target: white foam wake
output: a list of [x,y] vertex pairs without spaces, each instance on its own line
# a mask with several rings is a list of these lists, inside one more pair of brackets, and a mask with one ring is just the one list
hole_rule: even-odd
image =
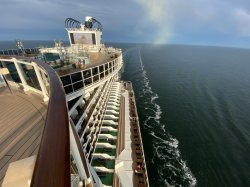
[[[145,70],[141,55],[141,50],[139,47],[138,51],[141,70],[143,81],[143,87],[142,89],[143,97],[145,97],[145,104],[146,106],[150,105],[150,107],[145,107],[145,109],[149,114],[144,121],[144,126],[142,126],[151,132],[149,134],[154,138],[152,143],[154,150],[154,155],[151,161],[153,164],[156,159],[161,161],[162,166],[157,168],[161,181],[165,183],[166,187],[167,186],[175,185],[173,186],[179,186],[178,182],[174,181],[176,177],[180,177],[181,174],[182,179],[187,180],[190,186],[195,186],[197,182],[191,171],[187,166],[186,162],[181,159],[180,152],[178,148],[178,144],[179,144],[178,140],[174,138],[166,132],[166,128],[165,124],[162,124],[160,120],[161,120],[162,111],[160,105],[156,103],[159,98],[158,94],[153,92],[152,88],[151,88],[149,79],[147,75],[147,71]],[[167,169],[168,171],[168,176],[163,175]]]
[[[149,79],[147,75],[147,73],[144,67],[141,56],[141,52],[139,48],[139,59],[141,67],[142,74],[143,78],[143,84],[144,82],[143,89],[143,94],[150,94],[151,98],[151,103],[154,107],[154,113],[155,115],[153,117],[157,124],[159,125],[161,129],[165,132],[165,130],[164,126],[160,124],[160,122],[162,111],[160,105],[157,104],[156,101],[159,97],[158,94],[154,93],[151,88],[149,83]],[[147,123],[152,117],[150,115],[146,121]]]

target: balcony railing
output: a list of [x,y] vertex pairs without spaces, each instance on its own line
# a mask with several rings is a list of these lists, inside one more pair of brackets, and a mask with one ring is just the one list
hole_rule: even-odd
[[80,71],[65,75],[61,76],[60,77],[63,83],[65,91],[67,95],[67,99],[70,100],[71,95],[73,95],[79,93],[81,94],[83,89],[87,92],[89,90],[91,90],[97,87],[104,82],[111,78],[119,72],[123,64],[122,57],[123,56],[118,56],[118,57],[106,63],[86,69]]
[[[15,66],[20,79],[20,85],[25,89],[29,90],[36,91],[44,96],[45,100],[49,100],[46,120],[38,154],[36,159],[35,166],[33,174],[31,181],[31,186],[38,187],[55,187],[70,186],[70,148],[69,127],[68,114],[65,95],[62,84],[56,72],[47,64],[34,59],[18,56],[0,56],[0,60],[1,64],[13,63]],[[34,69],[35,75],[39,85],[40,90],[28,84],[27,78],[23,66],[28,66]],[[45,83],[47,78],[49,84],[49,88],[47,88]]]

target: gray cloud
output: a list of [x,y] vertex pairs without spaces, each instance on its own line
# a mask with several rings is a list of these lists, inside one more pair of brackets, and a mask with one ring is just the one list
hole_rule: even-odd
[[66,39],[66,34],[64,29],[64,19],[68,17],[72,17],[82,21],[86,15],[90,15],[101,21],[104,26],[105,36],[106,40],[120,41],[151,42],[163,43],[168,42],[174,42],[182,38],[193,38],[195,40],[196,35],[204,36],[204,40],[215,35],[238,37],[244,38],[250,36],[250,3],[243,0],[182,0],[126,0],[128,1],[102,0],[41,0],[2,0],[0,10],[2,17],[0,21],[0,28],[2,33],[0,39],[12,39],[15,34],[25,39],[36,39],[34,37],[38,37],[38,39],[49,39],[62,38]]

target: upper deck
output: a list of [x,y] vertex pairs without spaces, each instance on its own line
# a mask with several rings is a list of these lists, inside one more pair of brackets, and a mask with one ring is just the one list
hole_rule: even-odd
[[29,157],[33,155],[37,155],[45,123],[47,109],[47,105],[43,103],[43,98],[39,95],[34,94],[30,93],[23,93],[19,91],[14,91],[13,94],[5,87],[0,87],[0,101],[1,105],[0,110],[0,151],[0,186],[2,183],[5,175],[10,163]]
[[3,186],[18,186],[23,184],[33,186],[70,186],[70,154],[69,125],[65,95],[61,84],[57,74],[50,66],[43,62],[25,57],[17,56],[0,56],[0,64],[1,78],[5,81],[0,84],[10,86],[12,92],[6,87],[1,87],[0,94],[0,126],[1,130],[0,135],[0,180]]
[[90,52],[88,53],[88,57],[87,59],[88,63],[82,63],[81,60],[77,60],[77,59],[69,65],[68,66],[64,66],[60,68],[55,69],[60,76],[62,76],[68,74],[72,74],[72,73],[88,69],[101,65],[103,65],[115,59],[113,58],[118,56],[118,54],[117,53],[113,54],[112,55],[108,53],[98,52]]

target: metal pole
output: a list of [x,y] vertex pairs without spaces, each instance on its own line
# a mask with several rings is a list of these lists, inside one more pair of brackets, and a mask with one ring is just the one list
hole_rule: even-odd
[[24,72],[20,64],[21,63],[18,63],[17,59],[13,58],[12,60],[14,61],[14,64],[16,68],[18,74],[22,83],[24,90],[24,91],[28,91],[29,89],[27,86],[27,82],[25,78]]
[[4,74],[1,73],[6,84],[11,93],[14,95],[14,93],[11,88],[7,81],[7,80]]

